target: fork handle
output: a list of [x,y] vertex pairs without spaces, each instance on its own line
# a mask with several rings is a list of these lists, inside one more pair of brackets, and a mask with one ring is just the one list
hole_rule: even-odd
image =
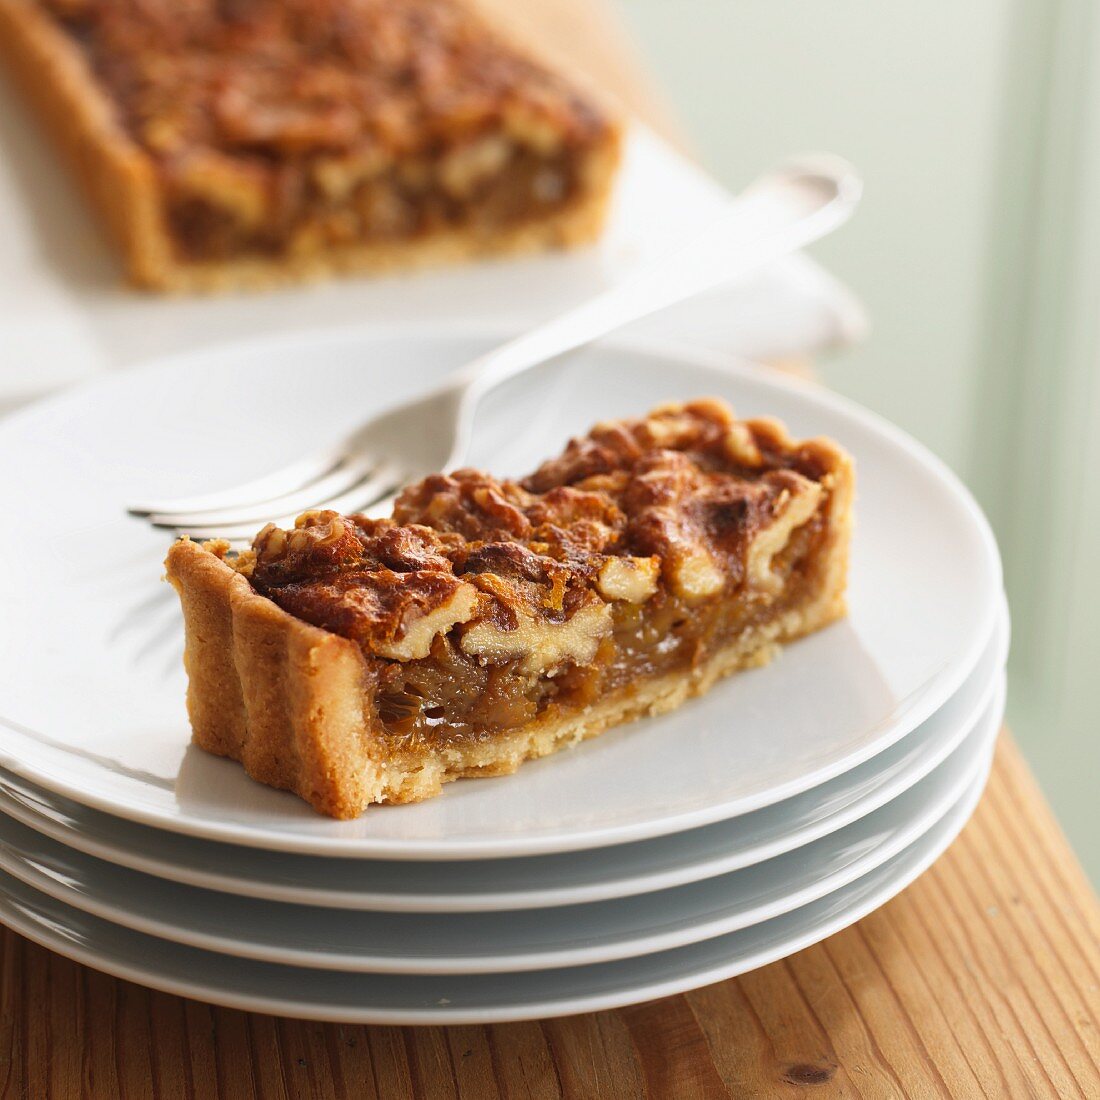
[[718,286],[821,238],[847,221],[858,204],[863,187],[860,178],[850,163],[829,154],[799,159],[757,180],[734,200],[718,220],[676,248],[595,297],[481,356],[456,373],[454,384],[462,389],[467,410],[484,392],[511,377],[671,305]]

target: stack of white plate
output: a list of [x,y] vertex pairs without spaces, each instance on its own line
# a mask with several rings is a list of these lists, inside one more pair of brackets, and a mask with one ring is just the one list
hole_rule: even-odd
[[797,436],[832,435],[857,457],[859,488],[848,619],[787,648],[769,667],[737,675],[671,715],[626,726],[501,779],[458,782],[424,805],[372,808],[353,823],[321,819],[294,797],[251,783],[238,766],[188,747],[178,608],[159,576],[164,540],[122,512],[126,499],[181,495],[261,473],[434,380],[487,343],[486,337],[342,331],[194,355],[92,384],[0,424],[0,507],[9,529],[0,553],[0,920],[32,939],[105,972],[212,1002],[303,1017],[386,1023],[471,1023],[575,1013],[658,997],[740,973],[811,944],[872,911],[914,879],[952,842],[981,796],[1002,714],[1008,629],[996,547],[978,507],[949,471],[895,428],[824,391],[695,350],[609,343],[510,384],[484,404],[470,461],[502,473],[526,471],[596,420],[638,413],[669,399],[718,394],[744,414],[780,416]]

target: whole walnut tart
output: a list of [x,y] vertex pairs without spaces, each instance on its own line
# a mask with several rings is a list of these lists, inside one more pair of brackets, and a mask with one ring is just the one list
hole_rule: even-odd
[[0,0],[0,51],[72,164],[123,252],[132,281],[151,288],[182,290],[265,284],[335,272],[424,265],[489,253],[520,252],[589,241],[599,232],[619,156],[620,125],[595,96],[509,36],[471,0],[18,0]]
[[436,795],[451,778],[508,774],[527,758],[542,756],[635,717],[668,711],[736,669],[766,663],[778,646],[843,616],[854,475],[851,459],[829,439],[794,442],[776,420],[738,421],[721,401],[701,400],[657,409],[646,418],[600,424],[522,481],[501,480],[473,470],[434,475],[403,490],[387,520],[307,511],[290,531],[267,525],[248,550],[232,557],[225,543],[177,542],[167,556],[168,577],[180,594],[186,624],[189,713],[197,745],[241,761],[251,777],[296,792],[317,810],[341,819],[357,815],[371,802],[409,802]]

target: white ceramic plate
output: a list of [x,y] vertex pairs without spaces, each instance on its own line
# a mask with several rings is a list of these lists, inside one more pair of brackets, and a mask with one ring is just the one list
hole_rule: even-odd
[[833,780],[787,800],[740,817],[647,841],[577,852],[486,861],[411,862],[334,859],[263,851],[188,837],[137,824],[99,812],[0,771],[0,812],[78,851],[148,874],[207,889],[283,902],[365,910],[413,912],[465,912],[569,905],[666,889],[752,865],[821,838],[886,804],[928,774],[957,747],[990,703],[1007,654],[1008,633],[1007,609],[976,669],[946,705],[897,744]]
[[927,777],[877,811],[816,842],[755,866],[678,888],[592,904],[501,913],[427,915],[360,913],[288,905],[222,895],[163,881],[79,854],[8,819],[0,819],[0,869],[61,902],[131,929],[195,947],[268,962],[349,972],[420,974],[500,973],[594,964],[671,949],[751,926],[813,901],[851,883],[912,844],[938,821],[986,769],[1003,715],[1003,676],[996,697],[963,744]]
[[453,783],[441,797],[413,806],[372,808],[355,822],[325,820],[293,796],[252,783],[236,764],[189,747],[175,597],[159,580],[164,538],[121,512],[126,499],[180,494],[271,469],[322,435],[340,434],[370,410],[419,391],[491,342],[484,337],[339,332],[288,341],[279,339],[182,358],[80,388],[0,422],[0,468],[20,472],[0,485],[0,512],[19,517],[21,538],[0,543],[0,764],[48,789],[120,816],[193,835],[280,850],[393,859],[466,859],[542,854],[640,840],[710,823],[764,807],[831,779],[895,743],[938,709],[971,673],[992,631],[1000,603],[1001,569],[990,529],[970,495],[943,465],[894,426],[821,389],[704,353],[613,345],[592,348],[512,382],[485,401],[469,461],[502,472],[523,472],[598,419],[640,413],[671,398],[713,393],[731,400],[744,415],[779,415],[797,435],[829,434],[848,446],[859,464],[859,519],[851,566],[850,617],[786,649],[768,668],[740,674],[670,715],[631,724],[562,754],[526,765],[512,778]]
[[371,1024],[475,1024],[550,1017],[602,1010],[670,995],[740,974],[796,952],[835,933],[890,900],[944,852],[971,815],[985,784],[984,773],[953,808],[915,844],[851,885],[773,920],[674,950],[592,966],[492,975],[363,975],[282,966],[202,951],[138,933],[68,907],[0,873],[0,922],[53,951],[110,974],[168,992],[244,1010],[331,1021]]

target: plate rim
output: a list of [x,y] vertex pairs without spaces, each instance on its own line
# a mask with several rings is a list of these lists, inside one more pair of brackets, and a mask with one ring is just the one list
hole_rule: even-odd
[[[958,773],[944,778],[945,789],[888,828],[872,847],[859,851],[848,863],[823,875],[815,865],[795,872],[801,876],[796,888],[786,881],[780,894],[736,914],[698,916],[689,926],[675,929],[635,931],[615,939],[613,927],[603,930],[596,945],[545,940],[541,949],[514,950],[508,955],[412,953],[408,947],[385,954],[311,951],[305,944],[293,948],[271,941],[261,948],[240,932],[233,937],[195,929],[170,919],[146,916],[134,917],[127,902],[101,889],[86,894],[71,884],[69,873],[41,868],[38,860],[6,843],[0,845],[0,870],[60,903],[135,932],[217,954],[275,964],[348,973],[462,975],[521,972],[574,967],[635,958],[678,948],[744,929],[808,905],[864,877],[916,842],[945,817],[982,774],[987,774],[1002,725],[1007,679],[1003,669],[995,675],[996,691],[957,747],[898,799],[913,795],[920,783],[930,781],[934,773],[966,756]],[[852,844],[842,834],[866,825],[872,817],[889,812],[895,799],[810,844]],[[551,921],[560,916],[558,908],[534,909]],[[350,924],[365,914],[336,910]],[[422,914],[445,923],[459,914]],[[649,892],[611,902],[649,900]],[[769,859],[740,870],[751,871],[767,866]],[[142,890],[156,889],[156,878],[142,886]],[[798,847],[776,859],[798,855]],[[670,889],[691,889],[698,882]],[[149,877],[124,869],[122,873]],[[480,919],[481,913],[463,915]]]
[[[988,521],[970,490],[942,460],[901,428],[858,403],[813,383],[730,354],[675,341],[616,336],[599,342],[596,346],[743,378],[766,389],[778,389],[847,417],[901,452],[943,486],[962,509],[977,536],[986,566],[987,598],[980,624],[968,641],[918,690],[922,700],[888,725],[886,732],[839,760],[750,798],[724,802],[631,824],[501,841],[447,842],[276,834],[260,826],[193,818],[158,807],[118,801],[28,763],[3,742],[4,731],[35,741],[36,733],[0,715],[0,765],[48,790],[111,815],[173,832],[269,850],[352,858],[437,861],[505,858],[595,848],[671,834],[744,814],[808,790],[871,758],[912,731],[950,697],[973,671],[996,624],[1003,573],[997,545]],[[183,365],[245,353],[260,354],[271,347],[312,349],[353,338],[372,343],[397,340],[498,339],[517,330],[510,326],[441,322],[422,326],[404,324],[323,326],[297,333],[248,338],[165,356],[124,371],[97,378],[32,404],[0,422],[0,438],[37,417],[93,395],[180,370]]]
[[[0,890],[0,923],[49,950],[111,976],[182,997],[244,1011],[336,1023],[387,1025],[476,1025],[542,1019],[607,1010],[670,996],[737,976],[789,956],[831,936],[880,908],[918,878],[951,846],[970,819],[985,790],[990,772],[981,775],[939,824],[945,826],[941,836],[935,828],[870,875],[894,863],[903,868],[895,877],[888,878],[871,893],[810,928],[803,929],[761,950],[736,957],[736,961],[713,963],[643,985],[621,985],[612,990],[588,995],[579,994],[499,1008],[449,1010],[442,1004],[413,1008],[374,1010],[322,1004],[319,1000],[295,1002],[270,996],[216,990],[195,980],[164,980],[150,969],[127,962],[104,965],[101,953],[89,948],[87,939],[64,935],[55,928],[27,917],[24,908],[16,905],[17,915],[12,916],[13,901]],[[935,839],[926,850],[917,850],[935,834]],[[842,889],[858,888],[859,880]]]
[[[256,878],[251,889],[241,889],[242,879],[233,877],[228,870],[173,872],[171,858],[151,858],[139,852],[135,859],[124,843],[86,841],[77,824],[65,825],[4,790],[5,779],[0,776],[0,812],[50,839],[90,857],[146,875],[190,887],[260,900],[314,907],[368,912],[441,913],[499,912],[530,908],[548,908],[616,899],[688,884],[755,865],[830,835],[876,811],[921,781],[960,746],[991,704],[1005,671],[1010,631],[1006,606],[998,626],[1001,635],[982,656],[992,653],[990,676],[959,726],[961,732],[945,737],[947,744],[930,763],[926,757],[882,786],[890,791],[883,799],[881,788],[861,797],[838,813],[829,815],[822,821],[757,844],[731,859],[692,860],[690,873],[667,871],[660,876],[638,872],[608,888],[606,879],[597,886],[548,887],[540,891],[500,890],[460,896],[460,904],[443,892],[433,895],[388,891],[336,893],[321,886],[297,886]],[[79,811],[96,814],[122,828],[152,829],[74,802]],[[173,833],[184,843],[218,844],[222,843]],[[281,853],[296,859],[307,858],[291,853]],[[52,792],[36,791],[31,793],[52,796]],[[899,742],[918,733],[919,727]]]

